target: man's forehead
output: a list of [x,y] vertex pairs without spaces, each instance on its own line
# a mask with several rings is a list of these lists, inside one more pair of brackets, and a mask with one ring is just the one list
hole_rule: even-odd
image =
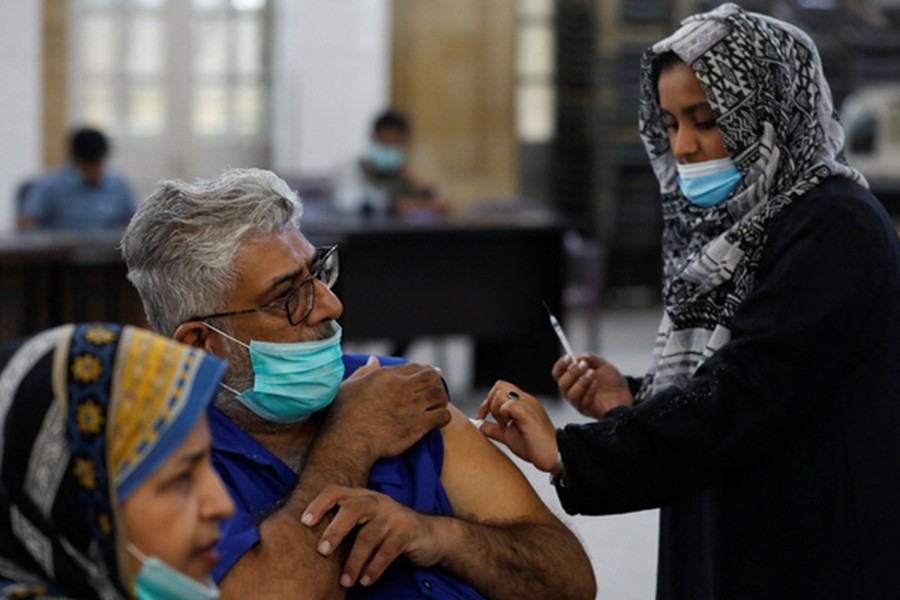
[[293,225],[274,232],[245,240],[241,245],[235,260],[238,273],[238,278],[242,287],[254,282],[251,287],[263,289],[279,278],[286,277],[303,270],[315,258],[315,248]]
[[289,254],[300,260],[309,260],[315,256],[315,248],[299,230],[295,225],[288,224],[272,232],[246,238],[239,245],[238,258],[251,257],[258,254],[270,254],[274,252]]

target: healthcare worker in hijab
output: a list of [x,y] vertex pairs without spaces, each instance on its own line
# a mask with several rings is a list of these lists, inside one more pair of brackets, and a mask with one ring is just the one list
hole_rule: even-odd
[[219,538],[219,521],[232,515],[233,504],[211,465],[206,409],[225,371],[225,363],[200,351],[135,327],[106,324],[65,325],[0,349],[0,598],[137,598],[141,600],[205,600],[219,597],[210,575],[217,558],[214,547]]
[[842,158],[844,137],[815,46],[806,34],[790,24],[727,4],[685,20],[675,33],[644,53],[639,121],[641,135],[660,184],[664,223],[664,313],[649,372],[642,378],[625,377],[603,358],[590,354],[560,358],[551,371],[568,402],[595,421],[555,429],[538,401],[510,383],[499,381],[482,405],[479,417],[491,413],[496,420],[481,430],[552,476],[562,505],[570,514],[608,514],[661,506],[657,598],[885,598],[897,596],[896,564],[900,564],[900,327],[900,248],[894,226],[860,174]]

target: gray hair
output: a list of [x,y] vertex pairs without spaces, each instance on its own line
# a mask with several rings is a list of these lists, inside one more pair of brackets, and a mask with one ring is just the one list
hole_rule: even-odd
[[290,223],[297,225],[302,212],[302,203],[294,191],[272,172],[258,169],[230,169],[215,178],[188,183],[180,181],[163,181],[141,205],[127,227],[121,243],[123,256],[128,268],[128,278],[140,294],[149,323],[157,331],[170,337],[179,325],[195,316],[222,311],[236,284],[235,258],[242,243],[270,235]]

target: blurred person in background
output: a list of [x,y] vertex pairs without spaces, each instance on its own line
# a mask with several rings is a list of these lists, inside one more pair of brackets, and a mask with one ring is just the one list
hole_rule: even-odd
[[214,547],[219,538],[219,521],[230,516],[235,508],[210,462],[211,445],[205,412],[225,370],[225,363],[200,351],[135,327],[106,324],[79,324],[58,327],[0,348],[0,533],[0,598],[154,599],[207,600],[219,596],[210,574],[217,557]]
[[123,177],[107,169],[105,164],[110,151],[110,145],[107,138],[101,131],[90,128],[81,128],[72,132],[69,141],[69,163],[33,181],[26,182],[20,191],[20,204],[17,224],[19,229],[74,230],[109,230],[124,229],[135,210],[135,201],[131,188]]
[[433,185],[424,182],[411,171],[408,159],[408,149],[410,126],[406,117],[399,112],[388,110],[376,117],[372,125],[371,138],[365,153],[341,172],[336,181],[334,192],[334,206],[341,214],[369,216],[432,217],[439,216],[447,211],[448,205]]

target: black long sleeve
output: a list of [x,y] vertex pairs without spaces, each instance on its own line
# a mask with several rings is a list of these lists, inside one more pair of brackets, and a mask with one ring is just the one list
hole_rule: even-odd
[[563,505],[569,513],[600,514],[658,506],[695,492],[758,461],[791,436],[831,397],[834,389],[847,386],[856,371],[877,349],[889,326],[896,330],[898,296],[895,287],[897,263],[895,233],[878,226],[869,204],[848,201],[843,195],[822,193],[807,196],[771,234],[760,270],[758,284],[734,316],[731,341],[710,358],[683,388],[668,388],[630,410],[616,411],[613,417],[589,424],[568,426],[557,434],[566,469],[569,488],[559,490]]
[[798,200],[769,233],[755,288],[736,312],[731,325],[731,340],[705,362],[683,387],[669,387],[631,408],[619,408],[595,423],[568,426],[558,432],[558,443],[567,470],[566,487],[556,486],[564,508],[570,513],[605,514],[662,506],[658,598],[881,598],[896,595],[895,567],[900,558],[900,479],[895,475],[900,461],[900,246],[892,224],[873,196],[851,183],[835,177]]

